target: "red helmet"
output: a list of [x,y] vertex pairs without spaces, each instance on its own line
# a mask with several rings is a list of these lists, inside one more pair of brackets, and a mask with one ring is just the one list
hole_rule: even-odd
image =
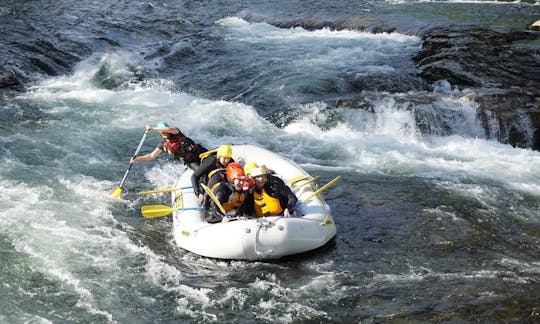
[[226,170],[226,176],[228,181],[232,181],[234,179],[242,179],[246,176],[245,175],[243,168],[240,164],[235,162],[232,162],[227,165]]

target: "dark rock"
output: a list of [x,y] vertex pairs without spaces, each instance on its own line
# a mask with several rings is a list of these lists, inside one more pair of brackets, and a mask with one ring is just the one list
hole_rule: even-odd
[[[540,108],[538,100],[531,96],[508,92],[504,92],[497,94],[486,94],[478,93],[471,96],[478,106],[478,111],[484,127],[488,136],[496,138],[501,142],[510,144],[517,147],[539,149],[540,147]],[[496,121],[495,125],[492,121]]]
[[413,58],[420,69],[420,76],[428,81],[448,80],[451,84],[460,88],[468,88],[472,90],[471,98],[477,103],[479,116],[489,137],[519,147],[529,147],[537,150],[540,149],[540,63],[540,33],[525,31],[516,31],[504,33],[479,28],[465,29],[458,27],[438,27],[427,32],[423,37],[424,43],[421,52]]
[[364,98],[361,97],[357,97],[353,98],[342,98],[334,101],[330,101],[326,102],[328,106],[332,107],[341,108],[346,108],[361,109],[369,112],[373,112],[374,110],[373,106],[368,102],[362,99]]
[[0,68],[0,88],[18,88],[22,85],[21,84],[14,74],[12,72],[8,71],[3,68]]
[[306,18],[295,20],[284,20],[264,21],[280,28],[289,28],[300,27],[310,31],[325,28],[333,30],[353,30],[368,31],[374,33],[390,33],[396,31],[396,27],[387,25],[378,19],[371,17],[364,17],[356,16],[345,19],[335,20],[329,20],[317,18]]
[[540,34],[526,31],[518,31],[505,34],[483,29],[462,30],[456,27],[434,28],[423,36],[424,43],[421,52],[413,58],[421,69],[420,76],[430,81],[445,80],[461,88],[467,87],[508,88],[512,86],[521,88],[531,94],[537,94],[539,90],[540,78],[540,49],[534,44],[540,40]]

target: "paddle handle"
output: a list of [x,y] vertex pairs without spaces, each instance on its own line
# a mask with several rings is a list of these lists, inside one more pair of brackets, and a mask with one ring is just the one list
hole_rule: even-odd
[[147,191],[143,191],[138,193],[140,195],[145,195],[157,193],[168,192],[180,190],[189,189],[193,187],[191,186],[186,186],[182,187],[177,187],[161,189]]
[[[146,130],[143,135],[134,154],[132,158],[136,157],[142,147],[143,144],[146,138],[149,131],[150,130]],[[129,172],[131,169],[134,163],[132,162],[130,162],[130,164],[123,177],[121,182],[119,186],[119,188],[122,188],[125,181]]]

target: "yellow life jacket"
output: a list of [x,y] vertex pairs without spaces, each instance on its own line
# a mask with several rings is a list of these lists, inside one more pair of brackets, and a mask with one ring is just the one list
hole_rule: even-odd
[[266,192],[263,188],[260,193],[254,191],[254,206],[255,212],[258,217],[275,215],[282,214],[283,210],[280,204],[279,199],[273,197],[266,193]]
[[236,192],[236,190],[233,194],[233,197],[229,201],[222,204],[223,208],[227,211],[240,208],[240,207],[243,203],[246,197],[246,194],[242,192],[243,193]]
[[[244,192],[240,193],[235,191],[234,190],[232,199],[231,199],[227,202],[222,203],[222,206],[227,212],[233,209],[238,209],[243,203],[245,201],[246,195]],[[212,186],[211,190],[214,194],[221,183],[220,181]]]

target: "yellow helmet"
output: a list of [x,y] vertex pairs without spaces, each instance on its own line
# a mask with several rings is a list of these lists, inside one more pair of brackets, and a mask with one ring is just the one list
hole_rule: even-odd
[[233,155],[231,146],[230,146],[226,144],[219,146],[217,152],[217,157],[220,158],[218,157],[232,158],[232,154]]
[[249,175],[251,177],[257,177],[262,175],[266,175],[267,173],[265,169],[261,167],[256,167],[252,169]]
[[246,176],[250,176],[250,174],[253,169],[258,167],[257,163],[253,161],[248,161],[244,166],[244,172]]

